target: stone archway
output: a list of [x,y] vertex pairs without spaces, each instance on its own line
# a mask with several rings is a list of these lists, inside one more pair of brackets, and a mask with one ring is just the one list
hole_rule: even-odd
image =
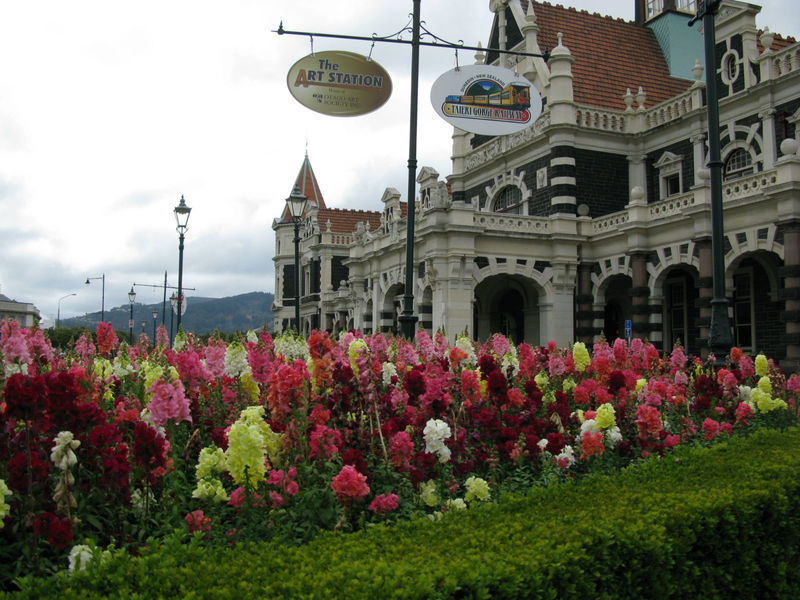
[[522,342],[533,344],[540,344],[540,316],[539,303],[540,293],[533,280],[517,275],[496,275],[484,279],[475,287],[473,323],[475,338],[481,340],[487,339],[495,333],[502,333],[518,344]]

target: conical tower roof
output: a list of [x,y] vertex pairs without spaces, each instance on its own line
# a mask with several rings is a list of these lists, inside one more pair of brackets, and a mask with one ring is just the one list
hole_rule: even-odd
[[[308,201],[307,209],[313,206],[319,209],[325,209],[327,208],[325,203],[307,153],[307,151],[293,187],[297,187],[307,197]],[[282,220],[289,220],[288,208],[285,208],[282,216]]]

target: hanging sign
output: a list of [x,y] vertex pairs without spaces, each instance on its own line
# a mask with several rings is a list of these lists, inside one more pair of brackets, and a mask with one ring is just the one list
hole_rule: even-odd
[[431,90],[431,101],[437,114],[452,125],[468,132],[485,135],[505,135],[524,129],[538,118],[542,109],[541,97],[536,89],[528,80],[508,69],[487,65],[468,65],[444,73],[434,83]]
[[390,97],[392,89],[391,79],[383,67],[374,61],[361,55],[344,51],[323,51],[306,56],[295,63],[288,72],[287,81],[290,93],[303,105],[317,112],[334,116],[354,116],[369,113],[381,107]]

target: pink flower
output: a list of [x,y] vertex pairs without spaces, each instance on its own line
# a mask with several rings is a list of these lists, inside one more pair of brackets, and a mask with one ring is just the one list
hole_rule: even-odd
[[735,411],[736,420],[736,424],[745,426],[749,425],[749,419],[753,416],[753,411],[750,405],[742,401],[737,407]]
[[366,476],[362,475],[353,465],[345,465],[337,475],[331,480],[331,487],[335,493],[339,502],[344,505],[350,504],[360,500],[369,494],[370,490],[366,482]]
[[664,441],[667,448],[671,448],[677,446],[681,440],[679,435],[667,435]]
[[167,383],[157,380],[149,387],[153,397],[148,407],[153,423],[158,427],[166,425],[167,421],[171,419],[177,422],[184,421],[192,422],[188,401],[184,395],[183,384],[179,381],[172,381]]
[[272,508],[277,508],[283,505],[285,501],[283,497],[278,492],[270,490],[269,493],[270,498],[272,502]]
[[389,493],[376,496],[370,504],[368,508],[376,514],[380,515],[395,510],[398,506],[398,496],[393,493]]
[[398,468],[408,468],[412,457],[414,453],[414,443],[409,434],[404,431],[399,431],[392,436],[389,441],[389,445],[390,461],[392,465]]
[[712,440],[719,434],[720,430],[720,423],[710,418],[706,418],[703,422],[702,426],[702,430],[704,431],[706,440]]

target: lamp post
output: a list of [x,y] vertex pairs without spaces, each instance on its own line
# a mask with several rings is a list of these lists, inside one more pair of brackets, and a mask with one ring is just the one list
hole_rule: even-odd
[[105,275],[104,273],[99,277],[87,277],[85,285],[90,285],[91,280],[95,280],[102,279],[101,307],[101,322],[105,321],[104,320],[104,309],[105,287]]
[[298,333],[301,333],[300,320],[300,275],[299,244],[300,240],[299,233],[299,224],[304,212],[307,201],[307,197],[302,193],[298,185],[295,186],[290,195],[286,200],[287,205],[294,227],[294,257],[295,263],[294,267],[295,289],[295,326]]
[[156,339],[156,322],[158,314],[158,310],[154,308],[153,310],[152,308],[153,326],[153,344],[155,347]]
[[136,294],[133,287],[131,287],[128,296],[130,307],[129,330],[129,341],[132,346],[133,344],[133,331],[134,323],[133,310]]
[[59,298],[57,306],[58,306],[57,312],[56,327],[57,328],[59,328],[60,324],[60,305],[62,300],[71,296],[75,296],[77,294],[75,293],[71,293]]
[[188,220],[192,209],[186,205],[183,195],[182,195],[178,206],[174,207],[174,213],[177,225],[176,229],[179,234],[179,259],[178,280],[177,303],[177,330],[180,331],[181,325],[182,301],[183,301],[182,288],[183,254],[185,233],[188,228]]
[[172,343],[173,337],[173,330],[175,309],[177,308],[177,296],[174,292],[170,297],[171,312],[170,313],[170,343]]
[[711,303],[711,315],[709,329],[708,345],[715,358],[715,367],[724,367],[724,358],[729,352],[733,343],[728,312],[729,303],[725,293],[725,277],[722,194],[722,163],[720,153],[719,112],[717,89],[715,23],[714,18],[721,0],[704,0],[699,4],[696,16],[689,21],[689,27],[702,17],[706,71],[706,93],[709,155],[708,166],[710,172],[712,235],[712,274],[713,296]]

